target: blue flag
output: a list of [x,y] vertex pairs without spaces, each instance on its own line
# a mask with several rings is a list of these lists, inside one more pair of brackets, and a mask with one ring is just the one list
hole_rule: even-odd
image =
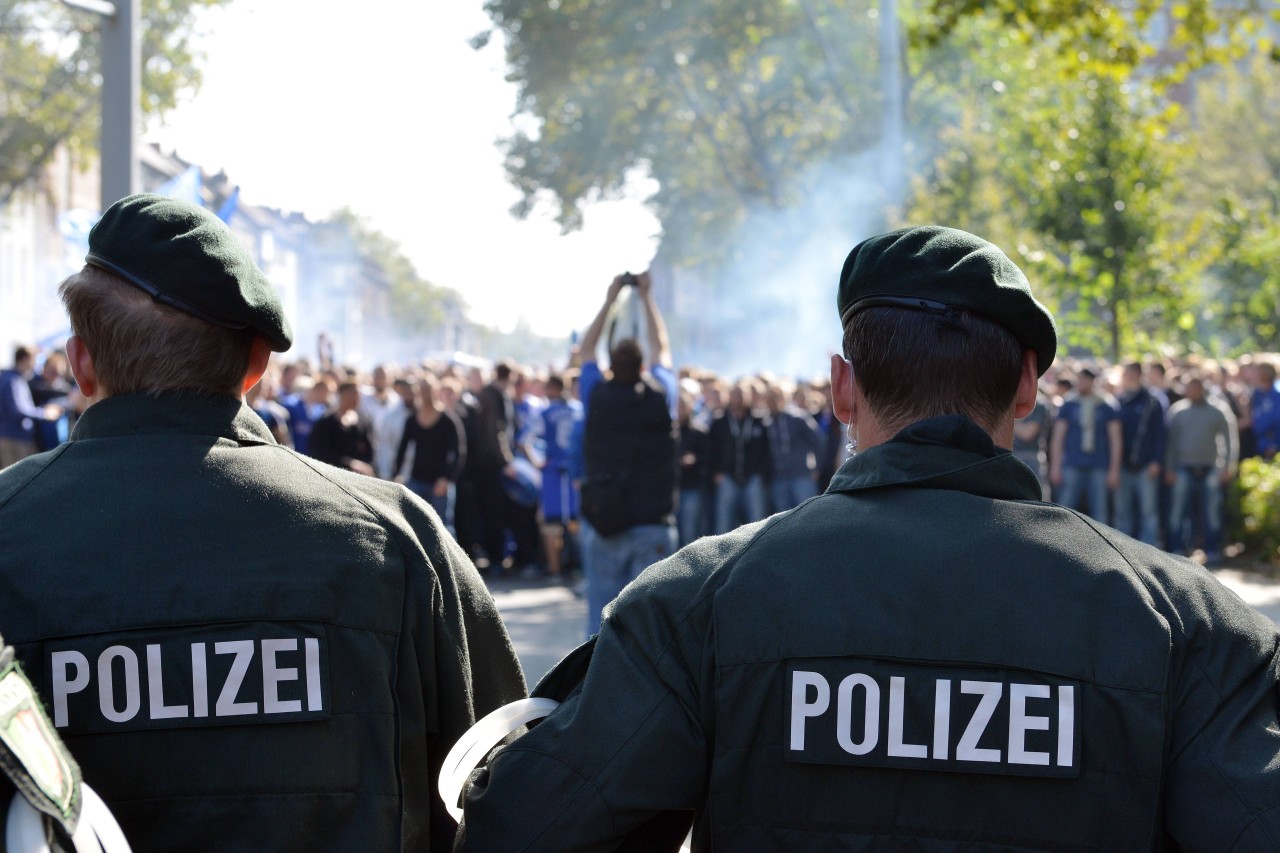
[[228,223],[237,210],[240,189],[237,185],[230,195],[217,211],[217,215],[224,223]]
[[187,201],[198,206],[202,206],[201,195],[201,172],[199,166],[190,166],[187,170],[156,188],[155,192],[158,194]]

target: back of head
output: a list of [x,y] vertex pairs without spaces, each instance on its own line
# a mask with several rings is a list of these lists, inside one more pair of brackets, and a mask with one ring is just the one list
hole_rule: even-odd
[[612,378],[616,381],[628,384],[632,384],[640,380],[643,363],[643,354],[639,344],[634,338],[623,338],[615,343],[609,353]]
[[855,380],[880,421],[896,430],[927,418],[945,415],[964,415],[990,431],[1012,407],[1020,379],[1023,347],[1013,335],[992,320],[961,310],[947,322],[920,311],[878,306],[856,314],[845,327],[844,353],[854,367]]
[[252,329],[229,329],[209,323],[152,299],[149,295],[113,273],[90,265],[65,280],[58,288],[74,333],[82,339],[93,358],[95,371],[105,396],[142,392],[192,391],[239,396],[249,363],[250,349],[255,333]]
[[101,391],[107,395],[141,392],[187,391],[239,395],[248,369],[251,347],[256,337],[263,337],[274,351],[288,350],[293,336],[277,295],[238,238],[215,215],[192,204],[156,195],[138,194],[114,203],[91,230],[85,268],[62,283],[59,289],[73,329],[91,354]]
[[1013,412],[1025,350],[1034,351],[1040,375],[1048,369],[1056,352],[1056,330],[1051,314],[1032,297],[1025,275],[997,247],[966,232],[934,225],[900,230],[868,239],[851,250],[842,271],[837,303],[844,329],[844,351],[869,407],[885,427],[895,431],[922,419],[944,415],[965,415],[989,431]]

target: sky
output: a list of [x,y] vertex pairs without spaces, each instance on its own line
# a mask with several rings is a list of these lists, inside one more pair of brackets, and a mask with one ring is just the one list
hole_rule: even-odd
[[496,141],[511,131],[517,89],[506,80],[501,37],[478,52],[467,41],[490,24],[479,0],[359,0],[234,0],[203,19],[204,81],[199,91],[147,131],[145,138],[214,174],[221,168],[240,189],[242,202],[302,212],[314,220],[347,206],[397,242],[427,280],[462,292],[476,321],[508,330],[522,317],[540,334],[563,336],[588,324],[616,272],[643,269],[656,253],[659,224],[640,202],[653,183],[637,179],[627,200],[589,205],[582,231],[563,236],[546,209],[521,222],[508,212],[520,195],[506,180]]

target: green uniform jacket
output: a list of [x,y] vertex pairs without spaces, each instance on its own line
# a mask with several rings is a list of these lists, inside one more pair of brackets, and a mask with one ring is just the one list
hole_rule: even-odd
[[326,466],[277,445],[260,419],[237,399],[170,394],[113,396],[88,408],[67,444],[0,472],[0,630],[12,642],[88,781],[111,806],[135,851],[374,851],[448,849],[456,829],[435,791],[444,753],[479,715],[525,694],[522,673],[488,590],[427,505],[402,487]]
[[1201,568],[1136,542],[1076,512],[1038,501],[1039,485],[1030,471],[963,417],[926,420],[845,463],[825,495],[735,533],[701,540],[645,572],[617,598],[601,630],[585,681],[551,716],[497,755],[469,791],[458,849],[469,851],[606,851],[662,811],[695,814],[695,851],[992,850],[1280,850],[1280,661],[1276,628]]

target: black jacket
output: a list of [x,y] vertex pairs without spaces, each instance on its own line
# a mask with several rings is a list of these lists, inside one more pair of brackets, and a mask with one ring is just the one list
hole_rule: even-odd
[[694,851],[965,850],[1273,850],[1280,839],[1280,654],[1276,628],[1197,565],[1150,548],[1071,510],[1039,501],[1039,483],[1029,470],[963,417],[926,420],[846,462],[823,497],[727,535],[703,538],[641,574],[608,609],[585,680],[549,717],[494,758],[467,798],[462,851],[606,851],[658,815],[695,815]]

